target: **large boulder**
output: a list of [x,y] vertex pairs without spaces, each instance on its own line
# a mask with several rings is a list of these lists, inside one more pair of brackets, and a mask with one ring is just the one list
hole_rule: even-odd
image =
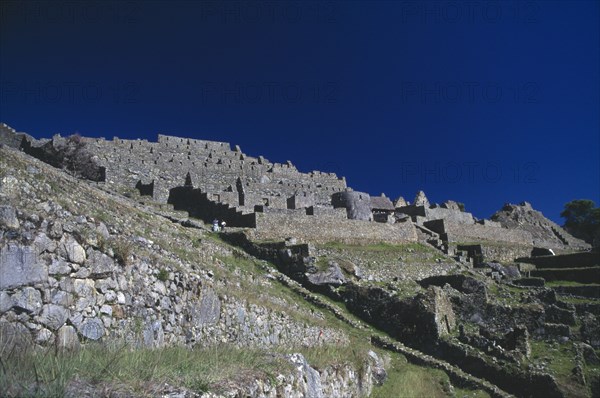
[[91,279],[73,279],[73,292],[77,298],[75,305],[75,309],[78,311],[84,311],[87,307],[91,307],[96,304],[98,294],[95,288],[95,282]]
[[287,358],[295,368],[297,373],[298,389],[303,392],[303,396],[313,398],[323,398],[322,384],[319,372],[310,366],[303,355],[295,352],[294,354],[288,355]]
[[22,147],[25,152],[57,168],[65,169],[78,176],[94,181],[104,181],[105,177],[105,169],[98,164],[98,158],[89,151],[83,139],[78,135],[73,135],[66,138],[56,134],[52,139],[42,143],[38,142],[28,142]]
[[499,273],[503,277],[512,279],[522,277],[517,267],[513,265],[509,265],[505,266],[499,263],[495,262],[482,263],[480,267],[486,267],[490,268],[494,271]]
[[56,341],[57,347],[60,351],[70,351],[77,350],[80,346],[79,339],[75,328],[69,325],[65,325],[60,328],[57,333]]
[[80,335],[85,338],[91,340],[98,340],[102,338],[105,333],[105,329],[102,321],[98,318],[90,318],[85,320],[79,325],[77,329]]
[[66,256],[70,262],[82,265],[86,259],[86,253],[84,249],[76,240],[71,237],[62,237],[60,244],[61,254]]
[[209,325],[214,325],[219,321],[220,317],[221,303],[218,296],[211,287],[202,288],[200,304],[195,304],[193,308],[190,311],[192,315],[192,321],[196,326]]
[[349,191],[339,192],[332,195],[332,205],[336,208],[346,208],[348,219],[371,221],[373,220],[373,216],[371,208],[371,199],[369,194],[361,192]]
[[21,354],[26,352],[32,348],[33,343],[30,332],[23,324],[17,323],[7,322],[3,320],[0,320],[0,357],[4,358],[8,357],[12,354],[17,353]]
[[35,250],[33,247],[20,245],[12,243],[8,245],[0,248],[0,276],[0,289],[9,289],[41,282],[48,281],[48,272],[47,267],[44,263],[40,262]]
[[314,285],[328,285],[339,286],[345,284],[347,281],[342,271],[337,263],[333,261],[329,261],[328,265],[326,270],[318,271],[311,273],[306,273],[308,281]]
[[8,293],[4,291],[0,291],[0,314],[2,314],[10,310],[13,306],[13,302],[11,297]]
[[53,330],[57,330],[64,325],[68,318],[69,313],[66,309],[61,306],[53,304],[47,304],[43,306],[42,313],[40,317],[39,322],[44,325]]
[[16,229],[20,227],[19,219],[17,219],[15,207],[11,206],[3,205],[0,208],[0,226],[2,226],[11,229]]
[[371,375],[373,379],[374,384],[379,386],[384,384],[385,380],[386,380],[388,375],[385,366],[384,361],[373,351],[369,349],[368,355],[368,359],[371,365]]
[[55,251],[57,247],[56,242],[48,237],[45,233],[39,233],[35,238],[33,244],[37,254],[41,254],[45,252],[49,252],[51,253]]
[[13,307],[18,311],[34,314],[38,314],[42,307],[42,297],[40,292],[32,287],[26,287],[12,294]]
[[2,196],[10,198],[14,198],[18,197],[18,194],[20,190],[21,184],[19,180],[13,176],[9,175],[0,179],[0,197]]
[[88,259],[86,264],[90,268],[91,272],[90,277],[95,278],[103,278],[111,275],[115,268],[114,260],[103,253],[92,249],[88,249]]

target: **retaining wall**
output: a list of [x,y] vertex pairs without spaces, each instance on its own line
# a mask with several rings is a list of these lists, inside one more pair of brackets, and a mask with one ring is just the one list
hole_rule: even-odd
[[539,268],[563,268],[586,267],[600,265],[600,252],[583,252],[581,253],[576,253],[551,256],[541,256],[535,257],[519,258],[518,261],[536,265]]
[[300,240],[315,243],[340,242],[351,244],[365,244],[386,243],[397,244],[417,241],[418,237],[414,225],[410,223],[386,224],[355,220],[345,220],[333,218],[323,218],[316,216],[297,216],[284,214],[262,213],[256,213],[256,229],[253,233],[256,240],[265,240],[284,239],[288,237],[294,237]]

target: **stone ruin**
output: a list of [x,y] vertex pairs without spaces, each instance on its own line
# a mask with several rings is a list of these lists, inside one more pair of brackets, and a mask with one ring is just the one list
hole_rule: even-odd
[[[561,396],[554,378],[520,366],[532,353],[530,339],[562,342],[578,332],[590,357],[598,346],[598,316],[584,313],[598,304],[559,302],[558,293],[597,298],[597,284],[578,286],[572,284],[544,287],[544,281],[570,281],[582,284],[598,280],[598,254],[593,252],[561,253],[587,250],[590,246],[574,238],[527,203],[507,204],[488,220],[478,220],[458,202],[432,203],[421,190],[411,203],[401,197],[393,201],[384,195],[374,196],[348,188],[345,179],[323,172],[300,173],[291,163],[277,164],[260,157],[251,157],[226,143],[188,139],[160,135],[158,141],[83,138],[96,166],[103,170],[102,180],[89,183],[110,192],[131,193],[144,205],[184,210],[190,215],[209,222],[216,217],[239,229],[220,237],[253,257],[275,263],[281,275],[270,269],[269,279],[287,277],[344,305],[352,314],[414,348],[467,372],[523,396]],[[29,247],[10,242],[2,251],[0,290],[0,315],[0,336],[31,335],[27,327],[37,321],[36,342],[46,344],[54,339],[66,346],[79,346],[79,337],[98,341],[110,331],[122,331],[132,323],[124,318],[123,304],[145,319],[141,336],[146,346],[160,346],[168,342],[193,344],[207,336],[234,336],[230,327],[251,318],[268,322],[269,327],[251,328],[240,339],[268,345],[278,343],[282,334],[292,341],[320,341],[321,333],[259,308],[257,318],[233,298],[217,294],[212,285],[169,271],[169,291],[159,275],[147,272],[157,265],[137,260],[128,277],[113,281],[107,277],[125,264],[89,242],[78,242],[80,224],[106,239],[121,232],[92,219],[70,214],[47,225]],[[436,253],[428,273],[413,276],[423,290],[413,296],[400,294],[398,276],[372,279],[352,260],[336,258],[336,251],[315,251],[319,242],[380,243],[418,242],[426,242],[461,261],[490,268],[489,281],[481,281],[469,270],[454,263],[444,269]],[[58,136],[41,141],[0,124],[0,144],[18,148],[41,159],[66,140]],[[8,206],[0,206],[0,223],[12,230],[21,225],[36,231],[35,219]],[[147,317],[158,304],[156,292],[167,293],[159,305],[166,311],[181,297],[193,299],[177,321],[174,316],[159,320]],[[190,227],[199,225],[176,212],[152,210]],[[142,300],[130,300],[136,286],[156,280]],[[60,294],[50,296],[39,286],[55,278]],[[406,263],[394,253],[395,275],[407,273]],[[34,260],[38,252],[47,252],[48,268],[41,267]],[[425,356],[393,344],[404,355],[415,355],[420,364]],[[77,295],[74,305],[62,300],[72,289]],[[342,337],[326,329],[325,338],[336,342]],[[136,237],[142,247],[156,249],[146,238]],[[389,341],[374,337],[371,343],[389,348]],[[61,275],[72,275],[76,280],[71,287]],[[189,323],[205,326],[189,334]],[[493,283],[506,274],[507,286]],[[76,311],[66,325],[69,307]],[[493,263],[489,260],[518,262],[514,264]],[[356,328],[361,324],[341,318]],[[385,257],[373,257],[374,262],[386,261]],[[97,288],[101,301],[94,302]],[[411,244],[401,247],[412,253]],[[492,296],[501,297],[501,301],[487,299]],[[458,337],[449,339],[458,328]],[[207,281],[214,276],[206,271]]]
[[557,252],[589,250],[590,245],[572,236],[559,226],[548,219],[541,213],[533,209],[527,201],[518,205],[507,204],[489,219],[476,219],[472,214],[461,209],[458,203],[450,200],[441,204],[431,204],[424,193],[420,190],[411,205],[401,198],[397,202],[403,205],[396,208],[396,219],[409,217],[428,242],[450,254],[454,254],[460,257],[464,256],[471,261],[481,262],[485,259],[503,261],[511,261],[518,257],[526,257],[542,249],[546,251],[553,250]]
[[[401,197],[393,202],[383,194],[379,197],[356,191],[347,186],[345,178],[319,171],[302,173],[289,161],[283,164],[272,162],[262,156],[254,157],[244,153],[237,145],[232,148],[229,143],[176,137],[159,134],[157,141],[93,138],[82,138],[103,173],[102,183],[118,191],[136,190],[139,194],[160,205],[172,205],[177,210],[185,210],[192,216],[210,222],[215,218],[226,221],[228,226],[250,228],[256,239],[278,239],[292,237],[311,242],[340,241],[350,243],[396,243],[424,241],[457,258],[476,263],[485,260],[508,261],[531,254],[534,249],[543,248],[557,253],[590,249],[589,244],[575,238],[526,204],[507,205],[490,219],[478,220],[472,214],[462,210],[458,202],[431,203],[423,191],[418,192],[412,204]],[[39,141],[2,123],[0,127],[0,143],[21,149],[40,158],[40,149],[61,138],[57,136]]]

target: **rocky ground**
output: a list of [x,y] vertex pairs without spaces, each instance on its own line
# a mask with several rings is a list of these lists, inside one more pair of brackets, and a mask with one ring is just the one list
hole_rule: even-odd
[[[541,280],[525,275],[534,267],[523,264],[487,264],[475,270],[424,244],[355,246],[336,243],[311,247],[308,254],[284,256],[281,248],[236,245],[230,236],[210,233],[204,225],[182,213],[140,199],[135,193],[119,191],[108,185],[83,181],[12,149],[0,148],[0,394],[8,396],[236,396],[509,396],[599,396],[600,390],[598,284]],[[56,358],[31,369],[18,360],[22,358]],[[409,373],[433,382],[414,391],[416,383],[406,378]],[[69,369],[60,374],[57,363],[65,355]],[[207,362],[215,371],[197,372]]]

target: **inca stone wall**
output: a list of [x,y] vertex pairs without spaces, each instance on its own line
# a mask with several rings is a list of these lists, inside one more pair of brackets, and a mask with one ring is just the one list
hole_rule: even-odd
[[534,245],[533,238],[530,233],[526,231],[487,226],[479,224],[468,224],[458,223],[447,220],[435,220],[426,222],[425,221],[424,225],[435,232],[442,234],[446,234],[448,242],[477,242],[483,240],[528,245],[526,244]]
[[394,244],[412,242],[416,242],[418,238],[414,225],[410,223],[385,224],[372,222],[311,216],[296,216],[288,214],[264,213],[256,213],[256,230],[253,232],[255,239],[262,240],[280,239],[288,237],[293,237],[302,241],[319,243],[340,242],[351,244],[378,243],[384,242]]
[[[372,198],[366,193],[356,192],[348,188],[344,178],[338,178],[335,174],[318,172],[300,173],[289,160],[286,164],[273,163],[261,156],[256,158],[244,154],[237,145],[233,150],[228,143],[159,135],[157,141],[83,138],[90,152],[95,154],[99,165],[105,168],[106,185],[119,191],[135,189],[142,195],[151,195],[157,202],[173,204],[176,209],[185,210],[191,215],[209,222],[216,218],[227,222],[228,226],[256,228],[257,238],[272,239],[293,236],[321,241],[372,242],[378,240],[386,242],[404,242],[416,240],[411,228],[401,224],[408,219],[437,233],[439,237],[429,231],[432,240],[466,243],[487,242],[549,248],[559,251],[571,250],[588,250],[591,245],[574,238],[527,204],[507,205],[490,220],[477,220],[469,213],[462,211],[458,203],[448,200],[441,205],[431,204],[422,190],[417,194],[412,205],[399,198],[396,209],[386,196]],[[43,142],[36,140],[5,125],[0,125],[0,142],[24,149],[23,139],[27,141],[25,148],[33,148]],[[346,209],[346,218],[342,218],[338,209]],[[377,221],[370,225],[358,220]],[[507,258],[496,252],[495,258]],[[349,224],[346,219],[357,220]]]
[[6,145],[17,148],[20,146],[23,139],[25,135],[24,133],[19,133],[14,129],[4,123],[0,123],[0,143],[4,143]]
[[237,147],[232,151],[228,143],[183,138],[159,135],[158,142],[150,142],[146,140],[124,140],[116,138],[112,141],[100,139],[85,139],[91,150],[99,156],[101,165],[107,168],[107,181],[135,188],[137,183],[148,184],[154,182],[153,196],[157,201],[166,202],[171,188],[184,185],[189,174],[188,183],[208,194],[212,195],[211,199],[251,210],[257,205],[266,205],[279,208],[287,208],[289,198],[295,195],[311,196],[316,204],[329,204],[331,194],[346,189],[346,181],[332,173],[324,173],[317,171],[309,173],[300,173],[291,162],[285,164],[273,163],[261,156],[257,158],[246,155]]
[[[19,339],[40,345],[65,344],[76,347],[82,340],[97,340],[120,338],[135,344],[153,347],[176,344],[197,345],[205,346],[226,343],[240,346],[273,347],[293,343],[305,346],[346,342],[347,338],[343,333],[297,321],[286,314],[221,293],[223,288],[205,271],[179,271],[174,268],[140,259],[127,266],[120,265],[110,256],[94,248],[91,242],[77,242],[72,232],[107,230],[102,225],[81,218],[77,224],[68,221],[44,223],[38,228],[27,229],[33,243],[26,245],[11,241],[5,242],[0,249],[0,274],[2,278],[0,289],[0,319],[4,342],[11,334],[11,330],[24,329],[25,333],[19,333]],[[164,269],[164,275],[160,275],[159,269]],[[139,245],[146,246],[141,239]]]
[[457,209],[452,209],[440,207],[432,207],[421,205],[422,206],[408,205],[396,209],[397,212],[406,214],[413,217],[414,221],[422,221],[443,219],[458,223],[469,224],[474,224],[475,221],[471,213],[461,211]]
[[[262,261],[257,266],[263,271],[252,274],[225,262],[226,258],[251,260],[228,246],[202,238],[193,264],[176,254],[171,246],[149,240],[150,236],[132,235],[128,227],[140,215],[131,202],[96,190],[44,164],[15,151],[0,147],[0,343],[0,356],[10,356],[13,350],[21,352],[40,347],[62,350],[74,349],[91,341],[128,342],[133,347],[160,347],[169,345],[206,346],[232,345],[240,347],[283,348],[289,350],[309,347],[349,345],[346,331],[331,325],[319,308],[334,307],[308,292],[303,292],[324,305],[315,307],[301,300],[293,301],[285,294],[277,295],[267,289],[285,277]],[[254,378],[226,386],[224,395],[312,397],[345,396],[368,396],[373,385],[382,383],[386,376],[383,361],[372,351],[361,364],[338,364],[317,369],[312,367],[301,354],[281,355],[293,365],[292,369],[283,369],[273,378]],[[62,206],[46,196],[58,193],[47,182],[70,186],[66,190],[73,193]],[[115,212],[105,223],[89,215],[90,204],[106,204],[106,211]],[[232,279],[218,275],[224,268],[236,274]],[[131,245],[127,253],[117,249],[116,243]],[[296,292],[301,288],[289,280],[286,285]],[[172,224],[157,217],[156,227]],[[249,291],[240,291],[240,283],[244,283]],[[18,162],[28,158],[27,168]],[[224,396],[207,393],[202,397]],[[182,228],[168,228],[171,233]]]
[[[106,225],[88,214],[81,214],[81,203],[91,200],[87,197],[93,192],[95,202],[109,206],[108,196],[49,166],[7,148],[0,148],[2,165],[0,177],[0,350],[28,348],[34,345],[73,348],[85,341],[120,338],[137,345],[156,347],[168,344],[207,345],[225,343],[242,346],[271,347],[294,344],[307,346],[344,343],[348,337],[341,331],[320,326],[323,315],[300,307],[293,309],[288,302],[276,297],[257,300],[232,295],[226,279],[215,277],[212,272],[181,260],[157,244],[139,236],[124,234],[123,225],[134,221],[121,221],[118,226]],[[199,254],[206,263],[218,268],[225,266],[220,258],[233,255],[228,249],[208,241],[203,243]],[[70,204],[77,203],[68,210],[48,197],[65,184],[76,187],[64,201]],[[253,279],[257,293],[273,282],[266,277]],[[111,201],[111,210],[123,209],[118,218],[130,213]],[[17,168],[16,164],[24,159],[30,162]],[[131,248],[117,250],[120,244]]]
[[486,261],[511,262],[520,257],[526,257],[531,255],[532,246],[515,244],[511,245],[504,245],[500,246],[492,244],[486,244],[484,243],[480,245],[481,247],[481,253],[483,258]]

